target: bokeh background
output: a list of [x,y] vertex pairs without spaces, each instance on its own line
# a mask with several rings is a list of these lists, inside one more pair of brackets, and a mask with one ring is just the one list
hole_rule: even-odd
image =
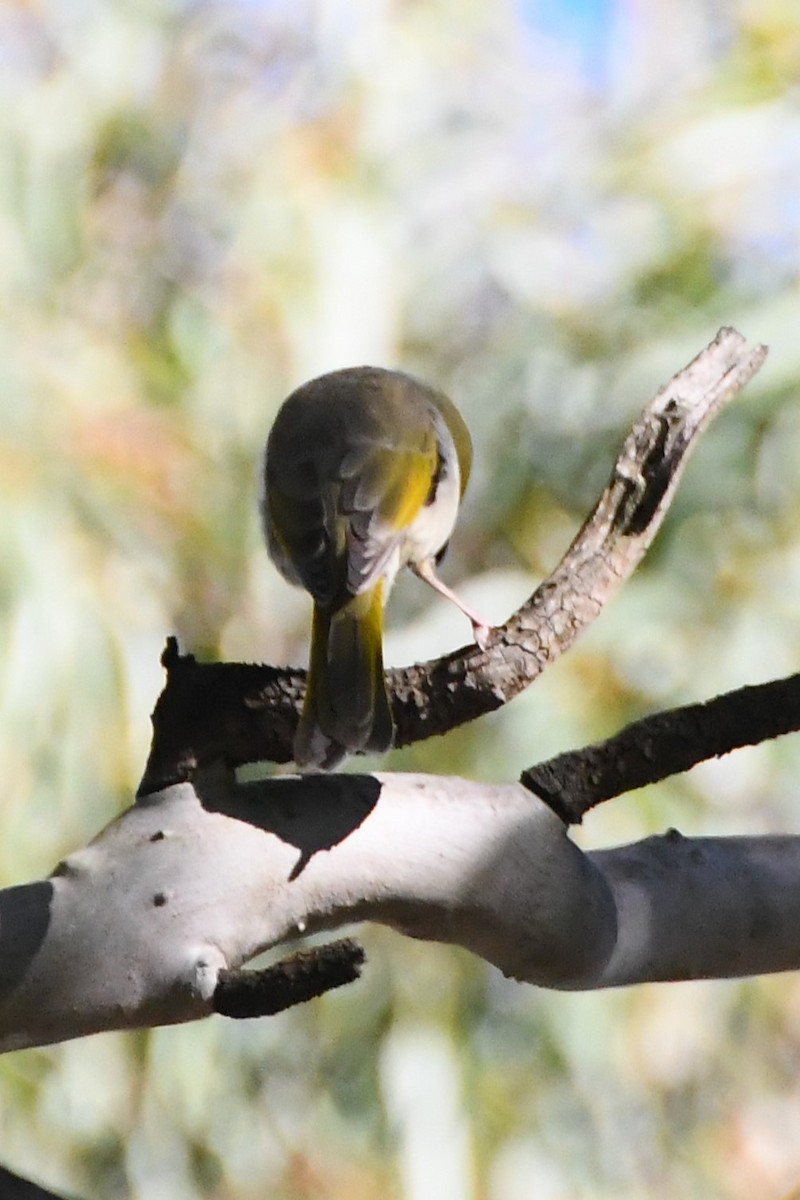
[[[496,620],[504,619],[558,559],[603,482],[628,423],[651,394],[728,323],[772,347],[766,368],[705,437],[650,557],[580,645],[507,710],[436,742],[393,755],[390,766],[507,780],[541,757],[609,734],[635,716],[797,670],[800,645],[800,8],[787,0],[2,0],[0,29],[0,883],[38,878],[130,803],[144,763],[165,635],[199,655],[280,663],[305,660],[309,604],[268,565],[256,525],[257,462],[280,399],[315,372],[363,362],[401,366],[451,392],[473,428],[477,466],[445,575]],[[564,997],[511,983],[466,954],[367,929],[368,971],[359,985],[262,1024],[224,1022],[95,1039],[7,1056],[0,1065],[0,1162],[88,1200],[317,1200],[571,1200],[716,1197],[762,1200],[800,1195],[800,982],[795,977],[650,987]],[[594,847],[659,832],[800,832],[800,747],[789,739],[741,753],[593,812],[578,837]],[[465,643],[469,627],[412,579],[392,596],[388,660],[400,664]]]

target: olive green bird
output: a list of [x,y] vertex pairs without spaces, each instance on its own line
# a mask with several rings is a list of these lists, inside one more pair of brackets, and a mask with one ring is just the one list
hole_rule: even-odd
[[362,366],[326,374],[298,388],[281,406],[267,442],[261,508],[268,553],[286,579],[307,589],[314,602],[306,696],[293,747],[297,766],[333,769],[347,753],[387,751],[392,743],[394,730],[384,677],[382,648],[384,607],[397,571],[406,564],[435,589],[455,602],[471,621],[476,640],[483,645],[490,628],[439,580],[434,569],[450,538],[472,463],[470,432],[449,398],[404,373]]

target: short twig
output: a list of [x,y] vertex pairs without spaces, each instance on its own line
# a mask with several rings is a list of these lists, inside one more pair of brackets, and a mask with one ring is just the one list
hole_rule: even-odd
[[216,1012],[232,1018],[241,1019],[273,1015],[295,1005],[305,1002],[357,979],[365,958],[363,949],[357,941],[348,938],[305,950],[262,970],[221,970],[213,998],[213,1006]]

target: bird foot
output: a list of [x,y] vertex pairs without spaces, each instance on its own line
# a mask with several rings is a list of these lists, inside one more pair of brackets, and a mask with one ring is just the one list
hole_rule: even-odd
[[410,564],[414,573],[441,595],[452,602],[469,620],[472,626],[475,641],[481,649],[485,650],[494,627],[463,602],[452,590],[439,579],[431,560],[427,559],[415,564]]

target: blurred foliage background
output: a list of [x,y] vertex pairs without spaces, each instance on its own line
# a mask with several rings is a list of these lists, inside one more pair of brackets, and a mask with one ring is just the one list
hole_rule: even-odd
[[[283,663],[305,660],[309,603],[280,580],[261,548],[256,515],[258,454],[278,403],[295,386],[319,371],[364,362],[404,367],[451,392],[474,430],[477,468],[445,575],[500,621],[558,559],[602,483],[628,423],[651,393],[728,323],[772,347],[766,369],[706,436],[648,561],[576,649],[507,710],[438,742],[393,755],[390,766],[508,779],[533,760],[608,734],[637,715],[796,670],[800,648],[800,9],[788,0],[124,0],[4,0],[0,8],[0,731],[0,881],[6,886],[42,875],[131,801],[145,758],[166,633],[199,655]],[[89,1198],[499,1200],[790,1197],[800,1188],[800,982],[795,978],[646,987],[607,995],[561,996],[510,983],[469,956],[367,929],[368,972],[357,986],[265,1023],[236,1025],[217,1018],[193,1027],[96,1039],[8,1056],[0,1064],[0,1160],[52,1186]],[[798,832],[800,747],[793,738],[736,755],[593,812],[578,837],[592,847],[677,827],[688,833]],[[469,627],[415,581],[398,584],[391,606],[388,660],[399,664],[465,643]]]

